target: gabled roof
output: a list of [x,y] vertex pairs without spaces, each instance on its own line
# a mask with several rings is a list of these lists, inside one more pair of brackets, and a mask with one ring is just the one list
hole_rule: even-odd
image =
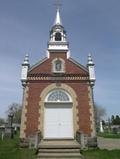
[[32,70],[47,60],[49,59],[46,57],[45,58],[38,61],[37,63],[30,67],[29,71],[28,72],[32,71]]
[[[70,57],[68,60],[77,66],[84,71],[88,73],[89,73],[88,69],[86,69],[88,68],[82,65],[72,58]],[[46,56],[45,58],[38,61],[37,63],[30,67],[29,71],[28,72],[32,71],[32,70],[41,64],[48,60],[48,58]]]
[[87,72],[88,73],[89,73],[88,69],[86,69],[88,68],[82,65],[72,58],[71,57],[67,60],[69,60],[80,68]]

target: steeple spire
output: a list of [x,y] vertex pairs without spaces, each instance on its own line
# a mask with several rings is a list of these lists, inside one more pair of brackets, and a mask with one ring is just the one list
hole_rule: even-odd
[[57,52],[61,51],[66,52],[69,50],[69,44],[67,40],[67,35],[63,25],[62,24],[61,18],[60,15],[60,8],[61,4],[60,4],[59,0],[58,0],[56,4],[54,4],[58,7],[57,8],[56,16],[54,24],[51,29],[50,32],[50,38],[48,44],[48,51],[59,51]]
[[54,25],[62,25],[62,23],[60,15],[60,10],[58,6],[56,16],[55,20]]

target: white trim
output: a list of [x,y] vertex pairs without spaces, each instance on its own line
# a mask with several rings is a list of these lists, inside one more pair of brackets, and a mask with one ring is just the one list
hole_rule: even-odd
[[69,59],[71,54],[70,51],[71,50],[68,50],[67,55],[67,59]]
[[63,101],[56,101],[58,102],[54,101],[45,101],[45,103],[53,104],[57,103],[60,104],[71,104],[73,102],[71,101],[69,102],[65,101],[67,102]]
[[47,58],[50,58],[50,52],[47,50],[46,52]]

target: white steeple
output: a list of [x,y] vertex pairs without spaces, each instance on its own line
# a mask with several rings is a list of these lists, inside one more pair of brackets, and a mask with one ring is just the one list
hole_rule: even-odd
[[62,51],[68,51],[69,49],[69,42],[68,44],[67,39],[66,32],[62,24],[61,18],[60,15],[60,11],[59,6],[57,9],[56,16],[54,24],[51,29],[50,34],[50,39],[48,43],[48,51],[59,51],[57,52]]
[[22,64],[21,79],[22,85],[25,86],[27,79],[27,75],[30,64],[29,66],[29,56],[30,55],[26,54],[24,60],[24,62]]
[[94,86],[95,84],[96,77],[95,76],[95,71],[94,66],[96,64],[94,64],[90,53],[88,56],[88,62],[87,66],[89,71],[89,77],[91,85]]
[[61,9],[57,8],[57,11],[55,20],[54,25],[62,25],[62,23],[60,15],[60,10]]

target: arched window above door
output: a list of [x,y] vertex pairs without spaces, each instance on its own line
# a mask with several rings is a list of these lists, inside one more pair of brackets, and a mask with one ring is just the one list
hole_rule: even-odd
[[47,95],[47,96],[45,101],[48,102],[72,102],[71,96],[66,92],[64,90],[60,89],[56,89],[52,91]]

